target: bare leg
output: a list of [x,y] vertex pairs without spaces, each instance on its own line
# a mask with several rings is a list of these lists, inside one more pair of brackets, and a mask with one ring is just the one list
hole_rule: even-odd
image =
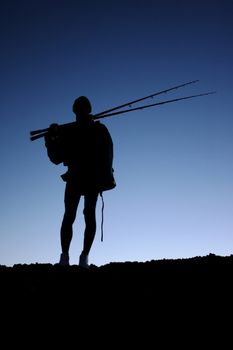
[[91,193],[93,194],[89,194],[84,197],[84,212],[83,210],[85,221],[85,230],[84,235],[83,254],[88,255],[92,246],[95,237],[96,231],[96,205],[98,197],[98,193]]
[[75,220],[76,216],[77,209],[81,196],[70,183],[66,183],[65,196],[65,211],[61,227],[60,235],[62,252],[68,254],[69,252],[70,245],[73,235],[73,224]]

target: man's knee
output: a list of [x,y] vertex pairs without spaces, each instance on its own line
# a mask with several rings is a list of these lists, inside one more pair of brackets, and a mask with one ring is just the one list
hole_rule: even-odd
[[63,221],[68,222],[72,224],[73,224],[74,220],[75,222],[76,215],[76,211],[65,211],[63,219]]
[[95,218],[95,208],[93,207],[85,207],[83,211],[84,217],[87,218],[92,219],[90,218]]

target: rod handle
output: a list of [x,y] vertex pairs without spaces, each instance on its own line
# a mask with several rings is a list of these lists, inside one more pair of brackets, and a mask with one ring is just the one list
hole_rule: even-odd
[[45,136],[46,134],[47,136],[47,132],[43,132],[43,133],[35,135],[36,136],[32,136],[31,135],[30,140],[33,141],[40,138]]

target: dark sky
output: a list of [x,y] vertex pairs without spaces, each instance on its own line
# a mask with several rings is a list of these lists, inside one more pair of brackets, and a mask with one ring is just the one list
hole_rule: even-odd
[[[32,142],[28,139],[30,130],[47,127],[51,122],[64,123],[73,121],[72,104],[76,96],[85,95],[91,100],[94,113],[199,78],[199,82],[143,102],[150,103],[210,91],[218,92],[213,95],[173,103],[102,120],[111,133],[114,143],[114,165],[117,188],[105,193],[105,241],[100,243],[101,202],[97,209],[98,223],[96,240],[90,258],[93,263],[101,265],[110,261],[136,260],[141,261],[164,258],[180,258],[213,253],[223,255],[231,254],[233,246],[232,184],[233,166],[232,116],[233,8],[232,1],[152,1],[147,0],[101,1],[58,1],[23,1],[2,1],[0,5],[1,67],[1,128],[0,132],[1,174],[0,264],[57,262],[60,252],[59,232],[63,211],[64,184],[59,176],[66,170],[62,165],[56,166],[49,162],[42,139]],[[81,206],[77,218],[71,252],[71,263],[77,264],[82,243],[83,231],[83,218]]]

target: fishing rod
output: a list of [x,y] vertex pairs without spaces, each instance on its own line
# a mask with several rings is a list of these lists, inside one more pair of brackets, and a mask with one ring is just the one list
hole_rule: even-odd
[[173,90],[178,89],[187,85],[189,85],[197,82],[200,80],[195,80],[179,85],[175,86],[165,90],[160,91],[142,98],[126,103],[110,109],[104,111],[97,114],[95,114],[95,117],[108,113],[113,111],[127,106],[131,106],[134,104],[142,101],[149,98],[152,98],[161,94],[166,93]]
[[121,114],[133,111],[140,110],[154,106],[165,104],[178,101],[192,98],[197,97],[208,95],[216,93],[215,91],[211,92],[210,92],[193,95],[183,97],[169,100],[159,102],[152,104],[142,106],[134,108],[121,111],[107,114],[98,116],[97,117],[95,116],[94,118],[95,120],[107,117]]
[[[155,93],[136,100],[131,101],[118,106],[112,108],[101,112],[94,115],[93,118],[95,118],[104,115],[113,111],[127,106],[131,106],[136,103],[142,101],[146,99],[155,97],[156,96],[161,94],[166,93],[173,90],[178,89],[187,85],[189,85],[197,82],[200,80],[193,80],[170,88],[165,90],[160,91]],[[49,130],[48,129],[48,128],[44,129],[41,129],[33,131],[30,132],[31,137],[32,136],[43,133]],[[74,124],[76,122],[72,122],[70,123],[66,123],[67,126]],[[38,136],[39,137],[34,137],[30,139],[34,140],[40,137]]]
[[[183,97],[164,101],[156,103],[128,109],[112,113],[113,111],[127,106],[131,106],[136,103],[149,98],[153,98],[153,97],[184,86],[198,82],[200,80],[195,80],[164,90],[155,93],[136,100],[123,104],[96,114],[92,116],[92,120],[96,120],[115,115],[117,115],[137,110],[139,110],[151,107],[169,103],[174,102],[181,100],[188,99],[196,97],[203,96],[215,93],[216,92],[210,92],[199,94]],[[32,131],[30,132],[31,138],[30,136],[31,141],[33,141],[46,135],[49,130],[49,128],[44,128],[46,129],[41,129]],[[60,125],[58,126],[60,127],[66,127],[70,126],[75,125],[76,122],[70,122],[72,123],[68,123]]]

